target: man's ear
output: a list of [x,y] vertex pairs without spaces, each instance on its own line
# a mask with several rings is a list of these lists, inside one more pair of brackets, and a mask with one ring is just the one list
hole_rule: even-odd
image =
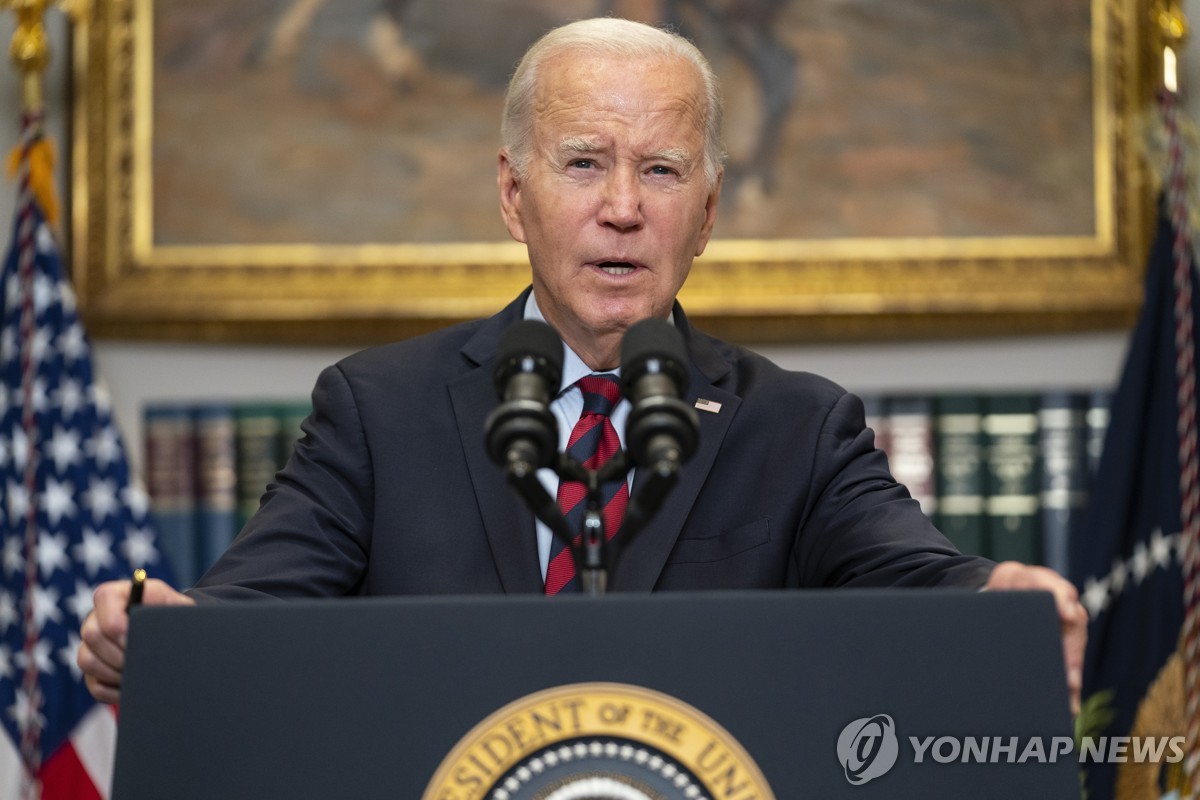
[[713,189],[707,197],[703,212],[704,218],[698,239],[695,256],[699,257],[704,252],[712,232],[716,219],[723,179],[723,167],[718,173]]
[[498,174],[497,179],[502,216],[511,238],[519,242],[526,243],[521,204],[521,184],[515,173],[512,163],[507,150],[500,149],[498,159]]

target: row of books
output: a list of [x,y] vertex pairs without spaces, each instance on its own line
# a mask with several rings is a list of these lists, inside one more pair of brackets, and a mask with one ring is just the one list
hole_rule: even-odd
[[1069,573],[1070,543],[1081,525],[1092,480],[1100,457],[1108,424],[1112,391],[1101,388],[1093,391],[1050,391],[1021,393],[864,396],[869,425],[876,432],[877,446],[887,452],[891,469],[944,534],[963,552],[1050,566],[1063,574]]
[[[1070,540],[1085,508],[1090,479],[1099,458],[1108,421],[1109,390],[1025,393],[864,396],[869,425],[876,433],[876,445],[887,453],[892,471],[936,524],[963,552],[1050,566],[1067,574]],[[146,480],[164,549],[178,584],[190,587],[225,548],[258,507],[262,493],[289,456],[310,405],[305,403],[159,403],[144,408]]]
[[190,587],[225,549],[257,509],[265,489],[291,453],[303,420],[312,407],[306,402],[156,403],[143,408],[145,479],[159,531],[160,542],[177,585]]

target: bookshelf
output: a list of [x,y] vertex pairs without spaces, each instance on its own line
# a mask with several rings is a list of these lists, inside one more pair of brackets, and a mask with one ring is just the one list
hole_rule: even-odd
[[[1029,464],[1025,499],[1034,504],[1028,514],[1014,516],[982,507],[995,498],[981,497],[979,547],[964,546],[973,552],[1045,563],[1041,499],[1042,495],[1037,416],[1041,399],[1056,391],[1079,398],[1114,386],[1124,349],[1124,334],[1081,334],[1033,339],[805,346],[758,348],[779,363],[793,369],[806,367],[829,376],[883,408],[889,422],[868,421],[886,438],[890,423],[893,440],[900,436],[894,415],[926,411],[930,468],[925,485],[903,465],[914,460],[885,443],[896,475],[916,494],[928,495],[929,513],[940,525],[936,470],[940,468],[937,423],[942,398],[960,396],[980,399],[984,406],[1001,398],[1021,398],[1034,418],[1023,445],[1035,463]],[[201,452],[200,420],[223,412],[230,432],[227,449],[234,449],[234,420],[265,406],[294,406],[305,401],[319,371],[350,350],[121,343],[102,342],[95,348],[99,370],[111,384],[116,414],[135,466],[141,470],[157,500],[162,487],[175,484],[152,464],[144,465],[149,417],[174,410],[189,419],[192,452]],[[169,502],[180,529],[206,530],[223,523],[225,540],[245,519],[242,494],[258,499],[266,479],[252,491],[234,491],[233,484],[246,482],[239,463],[237,477],[228,479],[226,513],[205,516],[201,458],[196,457],[186,502]],[[1002,437],[990,442],[981,434],[982,451],[1013,444]],[[1023,525],[1012,537],[999,536],[999,526]],[[919,443],[920,435],[909,435],[908,448]],[[988,409],[981,407],[979,413],[986,421]],[[998,472],[989,465],[982,474]]]

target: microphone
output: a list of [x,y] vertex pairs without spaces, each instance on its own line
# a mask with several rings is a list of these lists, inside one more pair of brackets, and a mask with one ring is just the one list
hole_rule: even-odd
[[564,349],[560,337],[549,325],[537,320],[523,320],[511,326],[501,339],[497,352],[494,380],[501,403],[485,420],[485,439],[488,453],[497,464],[523,474],[552,464],[557,453],[558,439],[557,423],[548,406],[561,381]]
[[628,452],[635,465],[666,469],[673,472],[695,452],[698,438],[698,415],[680,399],[686,391],[688,380],[686,347],[681,333],[665,321],[651,318],[637,323],[629,328],[622,341],[622,379],[625,395],[631,400],[632,408],[626,424],[626,443]]

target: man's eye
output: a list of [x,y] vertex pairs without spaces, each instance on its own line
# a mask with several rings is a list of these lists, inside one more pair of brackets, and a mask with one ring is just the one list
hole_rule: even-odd
[[571,167],[579,169],[589,169],[594,166],[594,162],[589,159],[575,159],[570,164]]
[[656,165],[650,168],[651,174],[658,175],[673,175],[677,173],[673,168],[662,165]]

